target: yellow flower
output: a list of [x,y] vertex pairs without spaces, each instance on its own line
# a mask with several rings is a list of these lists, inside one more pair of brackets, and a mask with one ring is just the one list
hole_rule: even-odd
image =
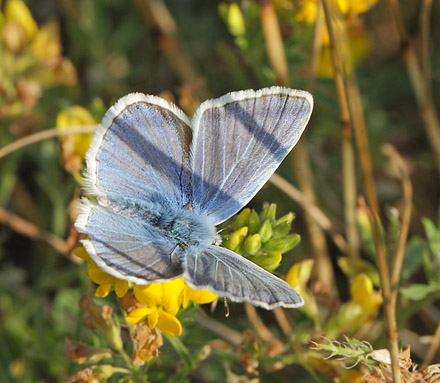
[[37,32],[34,39],[32,41],[30,48],[33,53],[40,61],[57,60],[61,57],[61,48],[59,34],[58,25],[55,21],[51,21],[41,27]]
[[146,307],[135,309],[128,314],[126,318],[127,322],[134,324],[142,321],[147,320],[149,328],[152,329],[156,327],[165,334],[171,336],[179,336],[182,332],[182,327],[180,321],[174,316],[178,313],[182,300],[182,293],[185,285],[182,277],[174,280],[160,283],[154,283],[142,286],[138,285],[134,286],[133,290],[137,300]]
[[36,23],[32,16],[31,12],[23,1],[19,0],[7,0],[5,7],[5,22],[14,22],[18,24],[23,30],[28,40],[32,39],[37,32],[38,28]]
[[221,2],[219,5],[219,11],[220,15],[223,19],[227,25],[229,31],[235,38],[235,43],[243,48],[247,46],[247,41],[245,36],[246,32],[246,26],[244,17],[239,5],[235,1],[229,4],[225,2]]
[[315,22],[317,16],[318,8],[318,4],[317,0],[302,0],[300,4],[301,4],[300,8],[297,13],[296,15],[296,19],[300,22],[305,22],[303,23],[311,24]]
[[231,3],[229,6],[227,16],[228,28],[231,34],[235,36],[241,36],[245,34],[246,30],[245,22],[240,8],[237,3]]
[[383,301],[381,295],[373,289],[373,284],[371,279],[366,274],[361,273],[353,280],[350,287],[351,299],[340,307],[338,312],[328,323],[326,327],[325,333],[329,336],[346,331],[354,331],[372,320],[377,313]]
[[182,305],[185,309],[187,307],[190,301],[201,304],[211,303],[219,297],[215,294],[205,289],[194,289],[189,286],[185,284],[183,291],[182,301]]
[[[58,113],[56,120],[56,126],[61,130],[71,126],[94,125],[96,124],[96,121],[88,110],[81,106],[72,106],[65,109]],[[74,151],[82,158],[84,158],[92,140],[93,134],[75,134],[74,137]],[[60,138],[64,139],[67,137],[63,136]]]
[[[369,10],[376,4],[378,0],[337,0],[336,4],[339,11],[344,16],[350,13],[357,14],[363,13]],[[300,0],[300,7],[296,15],[296,19],[301,22],[306,22],[304,23],[310,24],[314,23],[316,19],[318,11],[318,0]]]
[[310,259],[306,259],[293,265],[286,276],[286,282],[298,291],[304,300],[304,306],[299,308],[317,324],[318,318],[318,307],[315,299],[313,295],[308,291],[307,284],[310,278],[312,269],[314,264],[314,260]]
[[100,298],[104,298],[108,295],[112,288],[115,290],[116,295],[120,298],[124,296],[128,290],[129,286],[127,280],[121,280],[117,278],[102,271],[90,257],[86,251],[84,247],[80,247],[75,251],[75,255],[76,255],[86,261],[90,266],[86,273],[92,281],[98,285],[98,286],[95,292],[95,296]]

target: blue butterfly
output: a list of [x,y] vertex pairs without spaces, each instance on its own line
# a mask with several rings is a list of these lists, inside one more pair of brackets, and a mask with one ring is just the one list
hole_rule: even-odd
[[313,106],[313,98],[308,92],[278,87],[271,87],[256,91],[250,90],[229,93],[222,97],[202,103],[191,121],[179,108],[159,97],[137,93],[130,94],[122,98],[108,110],[96,132],[86,157],[85,190],[97,203],[82,199],[80,214],[75,225],[79,232],[87,234],[91,239],[82,241],[88,253],[100,268],[112,276],[139,284],[167,281],[183,276],[187,284],[196,289],[205,289],[235,301],[243,301],[268,309],[278,307],[297,307],[303,305],[303,299],[290,285],[236,253],[216,245],[219,239],[215,226],[229,218],[243,208],[267,181],[299,139],[310,117]]

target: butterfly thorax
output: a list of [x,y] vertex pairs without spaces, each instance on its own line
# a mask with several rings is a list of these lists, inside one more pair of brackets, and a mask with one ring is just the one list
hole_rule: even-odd
[[147,203],[124,199],[109,197],[105,204],[118,213],[140,221],[144,226],[146,230],[157,232],[158,236],[163,236],[185,248],[192,246],[199,246],[206,247],[212,244],[216,239],[216,233],[214,221],[211,217],[197,213],[184,207],[172,207],[164,203],[147,202]]
[[175,211],[166,211],[157,222],[157,226],[163,233],[163,235],[171,240],[175,240],[184,248],[192,246],[201,246],[206,247],[213,243],[215,238],[215,227],[211,218],[206,216],[197,216],[191,212],[183,209]]

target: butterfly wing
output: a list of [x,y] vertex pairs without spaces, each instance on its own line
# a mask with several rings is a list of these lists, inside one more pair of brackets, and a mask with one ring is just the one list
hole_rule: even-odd
[[302,306],[304,302],[298,292],[285,282],[243,257],[227,249],[212,245],[200,253],[188,253],[185,258],[184,268],[185,272],[184,277],[187,283],[197,289],[207,289],[214,293],[229,298],[233,301],[246,302],[268,309],[272,309],[279,306],[290,308]]
[[109,274],[121,279],[127,280],[139,284],[144,284],[154,281],[164,281],[178,277],[183,273],[180,249],[177,245],[154,232],[154,228],[144,223],[95,204],[86,199],[82,201],[81,212],[75,225],[79,232],[87,233],[91,239],[82,241],[88,253],[100,268]]
[[106,114],[96,132],[86,157],[87,168],[85,176],[85,187],[88,194],[97,197],[118,196],[124,196],[133,200],[184,205],[188,202],[190,196],[189,161],[189,147],[192,134],[188,118],[180,109],[161,98],[137,93],[122,97]]
[[230,93],[218,99],[205,101],[197,111],[193,119],[193,139],[191,147],[192,158],[191,162],[192,172],[192,198],[195,208],[215,217],[216,224],[222,222],[243,208],[266,182],[299,139],[310,117],[313,105],[312,96],[307,92],[278,87],[271,87],[257,91],[249,90]]
[[123,215],[124,207],[119,203],[134,206],[184,206],[190,199],[189,156],[189,149],[192,133],[187,116],[179,109],[161,98],[137,93],[128,95],[119,100],[106,114],[96,132],[86,157],[87,167],[85,178],[85,188],[89,195],[96,197],[100,206],[93,204],[86,200],[82,202],[82,211],[76,223],[77,230],[90,236],[90,240],[83,241],[86,249],[95,262],[106,272],[119,278],[129,280],[139,284],[172,279],[183,273],[179,253],[181,249],[168,239],[154,231],[154,227],[133,217],[130,213]]

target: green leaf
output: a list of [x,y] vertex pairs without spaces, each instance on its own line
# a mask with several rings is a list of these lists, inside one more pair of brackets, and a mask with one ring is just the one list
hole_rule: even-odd
[[405,255],[402,267],[401,280],[406,281],[421,267],[423,258],[423,252],[427,253],[425,242],[422,238],[418,237],[413,237],[408,243],[405,251]]
[[189,351],[183,343],[179,337],[175,337],[164,335],[182,359],[187,367],[192,368],[194,367],[195,363]]
[[431,220],[424,218],[422,221],[425,231],[430,249],[434,256],[435,257],[440,258],[440,231]]
[[440,293],[440,285],[413,284],[409,287],[400,289],[401,294],[405,297],[414,300],[421,300],[425,298],[430,294],[435,293]]

